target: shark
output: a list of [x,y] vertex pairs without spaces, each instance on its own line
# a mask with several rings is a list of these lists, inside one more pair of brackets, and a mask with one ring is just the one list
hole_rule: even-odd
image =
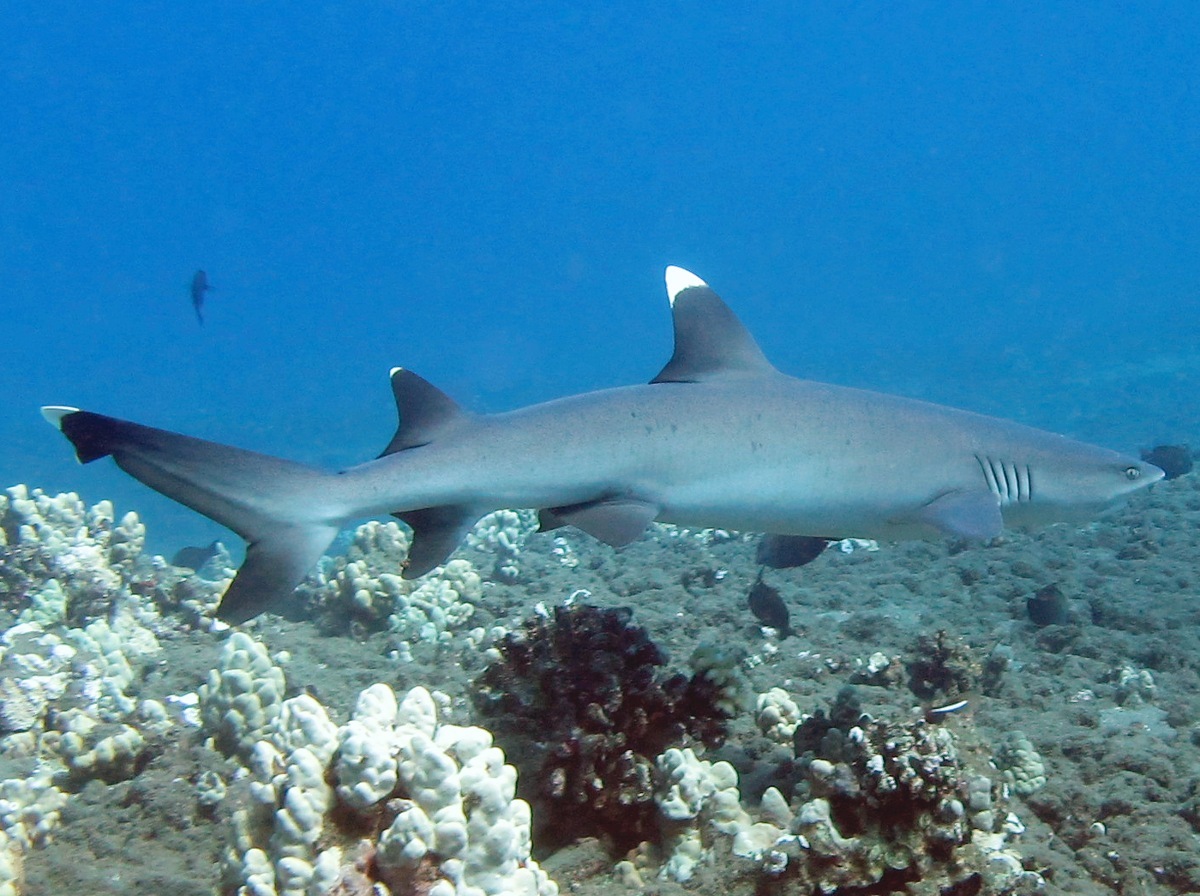
[[592,391],[500,413],[476,415],[409,369],[394,368],[389,376],[400,422],[394,436],[376,459],[336,472],[67,406],[45,406],[42,414],[69,439],[81,464],[107,457],[140,482],[230,529],[246,541],[245,559],[217,608],[218,619],[239,625],[286,599],[345,527],[358,519],[394,515],[412,529],[411,546],[400,575],[411,580],[443,564],[471,527],[488,512],[511,508],[536,508],[542,532],[570,525],[616,548],[640,538],[653,521],[792,536],[871,538],[882,541],[944,538],[990,540],[1006,528],[1086,520],[1164,476],[1161,469],[1132,456],[1005,420],[909,398],[791,377],[770,363],[747,328],[707,282],[674,265],[664,275],[673,319],[674,352],[651,382]]

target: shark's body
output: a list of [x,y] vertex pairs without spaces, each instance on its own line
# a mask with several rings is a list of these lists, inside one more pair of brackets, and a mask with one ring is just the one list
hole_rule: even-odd
[[464,413],[451,399],[411,372],[397,368],[391,376],[401,421],[398,433],[380,458],[337,474],[63,406],[47,408],[44,413],[71,439],[82,462],[109,455],[139,480],[236,531],[248,541],[247,560],[223,600],[219,615],[230,621],[247,620],[290,592],[345,524],[364,517],[394,513],[414,529],[406,578],[424,574],[444,561],[478,517],[500,508],[538,507],[543,530],[570,523],[615,546],[630,542],[653,520],[791,535],[896,539],[954,536],[986,539],[1005,527],[1090,517],[1120,497],[1162,478],[1160,469],[1125,455],[1011,422],[895,396],[794,379],[773,368],[735,316],[706,284],[680,268],[667,269],[675,326],[676,354],[652,383],[585,393],[501,414],[478,416]]

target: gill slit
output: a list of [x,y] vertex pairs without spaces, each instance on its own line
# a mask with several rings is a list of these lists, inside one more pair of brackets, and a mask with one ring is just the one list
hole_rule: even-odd
[[1034,494],[1034,479],[1031,465],[999,460],[983,455],[974,455],[983,474],[988,490],[997,497],[1002,505],[1032,502]]

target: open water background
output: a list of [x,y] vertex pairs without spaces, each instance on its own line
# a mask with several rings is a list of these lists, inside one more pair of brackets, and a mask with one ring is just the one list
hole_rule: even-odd
[[[1126,449],[1200,437],[1200,178],[1200,6],[1176,1],[1122,6],[953,4],[609,4],[591,11],[550,3],[179,4],[115,2],[89,8],[67,3],[8,5],[0,41],[0,296],[0,481],[111,498],[149,520],[153,548],[164,551],[222,533],[101,463],[82,470],[37,413],[38,404],[70,404],[321,465],[343,466],[375,456],[395,428],[386,372],[397,363],[414,369],[479,411],[651,378],[670,353],[670,323],[660,275],[669,262],[693,269],[725,296],[787,372],[965,406]],[[201,328],[189,307],[188,282],[199,267],[213,282]]]

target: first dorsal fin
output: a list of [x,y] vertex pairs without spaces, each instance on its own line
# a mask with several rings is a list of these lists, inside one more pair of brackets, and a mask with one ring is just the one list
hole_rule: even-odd
[[399,418],[399,424],[396,434],[380,456],[385,456],[407,449],[427,444],[448,427],[464,419],[468,416],[457,403],[443,392],[412,371],[397,367],[391,371],[391,382]]
[[775,371],[753,337],[723,300],[699,277],[679,267],[668,266],[665,277],[667,289],[672,308],[675,346],[673,356],[652,383],[685,382],[700,382],[729,376],[766,374]]

